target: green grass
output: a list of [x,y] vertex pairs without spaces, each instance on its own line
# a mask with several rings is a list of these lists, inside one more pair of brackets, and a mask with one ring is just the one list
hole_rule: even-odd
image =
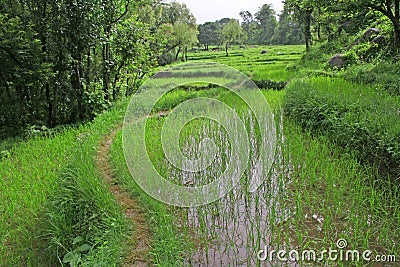
[[389,174],[393,181],[399,178],[400,168],[400,121],[399,117],[400,103],[399,99],[389,95],[384,91],[369,86],[353,84],[340,79],[324,78],[320,77],[295,81],[288,86],[288,92],[285,105],[285,111],[289,116],[306,130],[319,134],[324,134],[340,146],[354,152],[360,161],[371,163],[381,170],[383,174]]
[[0,208],[2,215],[0,218],[0,235],[1,239],[0,254],[0,262],[6,266],[18,266],[31,265],[36,262],[40,263],[43,259],[39,257],[42,251],[35,249],[38,236],[37,227],[43,219],[44,206],[49,195],[53,194],[57,186],[56,182],[58,176],[68,161],[68,152],[76,141],[80,129],[72,129],[50,139],[46,138],[36,138],[27,142],[19,143],[12,151],[12,156],[6,159],[0,160],[0,197],[1,201]]
[[[232,48],[229,56],[226,56],[224,52],[201,51],[188,53],[189,61],[195,60],[198,61],[213,61],[233,67],[241,71],[254,80],[258,81],[261,80],[271,80],[277,82],[289,81],[293,77],[293,73],[286,70],[287,65],[295,60],[298,60],[303,54],[304,50],[304,46],[299,45],[297,46],[269,46],[249,47],[245,49],[241,49],[237,47]],[[268,51],[264,56],[260,52],[264,50]]]
[[128,170],[125,160],[122,148],[122,132],[120,131],[117,135],[112,145],[111,152],[111,157],[113,165],[115,169],[115,173],[120,182],[130,193],[134,198],[139,199],[140,203],[146,212],[147,221],[151,228],[153,243],[150,253],[151,258],[154,264],[158,266],[180,266],[184,258],[184,251],[188,249],[188,243],[185,235],[178,226],[179,224],[179,218],[170,207],[148,196],[135,182]]
[[[80,235],[91,245],[91,251],[85,251],[88,261],[93,258],[95,253],[100,253],[115,245],[117,239],[121,237],[117,235],[111,238],[113,230],[120,232],[123,224],[118,207],[110,194],[102,183],[94,167],[94,160],[95,148],[102,136],[106,134],[123,118],[126,101],[119,104],[111,110],[101,115],[93,122],[80,127],[67,129],[53,137],[39,137],[17,144],[12,150],[12,156],[0,161],[0,193],[2,201],[0,208],[2,215],[0,219],[0,234],[1,238],[0,255],[0,263],[4,266],[36,266],[53,264],[74,248],[72,244],[73,239]],[[91,211],[98,216],[105,216],[100,220],[86,220]],[[109,258],[109,262],[117,261],[118,253]],[[114,244],[104,245],[107,240],[115,240]],[[116,219],[115,227],[111,225],[112,217]],[[86,227],[92,227],[89,232]]]
[[[268,219],[273,227],[266,229],[257,227],[257,221],[252,218],[247,219],[251,228],[247,229],[246,235],[264,240],[262,234],[267,232],[274,236],[270,247],[281,248],[283,240],[287,241],[291,248],[312,249],[335,248],[335,242],[340,238],[345,238],[349,244],[349,249],[372,250],[375,254],[398,255],[399,251],[397,244],[400,232],[396,226],[400,223],[399,194],[397,186],[389,181],[371,184],[378,174],[374,167],[367,168],[359,163],[356,156],[350,153],[344,153],[339,147],[323,137],[315,137],[304,132],[290,120],[286,118],[282,127],[285,140],[282,146],[282,159],[275,168],[285,183],[278,186],[283,193],[281,197],[289,211],[285,211],[289,218],[282,220],[277,206],[271,208]],[[227,203],[234,206],[240,195],[251,203],[258,198],[245,191],[236,190],[221,201],[197,209],[199,224],[191,227],[180,229],[176,224],[182,226],[189,217],[186,210],[173,210],[173,218],[166,216],[167,212],[161,211],[150,217],[156,226],[154,235],[157,239],[169,240],[154,248],[157,263],[163,266],[180,265],[185,256],[184,252],[191,249],[193,253],[197,253],[196,245],[188,241],[187,234],[194,231],[197,240],[206,248],[211,245],[209,238],[221,236],[218,226],[208,226],[215,224],[206,214],[211,214],[220,220],[231,220],[240,225],[237,215]],[[166,118],[151,118],[148,123],[148,150],[155,166],[165,177],[174,172],[167,164],[160,141],[160,130]],[[115,145],[114,163],[126,186],[134,192],[140,192],[124,165],[124,159],[120,150],[121,144],[119,140]],[[264,95],[275,112],[278,123],[286,92],[265,90]],[[215,97],[242,113],[246,110],[242,107],[243,103],[230,92],[225,90]],[[199,120],[186,125],[180,138],[200,137],[203,133],[201,129],[205,122]],[[182,99],[182,95],[191,95],[191,93],[177,90],[159,103],[169,102],[176,103],[173,99]],[[144,198],[143,203],[150,211],[152,204],[156,206],[161,204],[140,193],[134,193]],[[177,246],[176,240],[186,245],[182,247]],[[362,263],[354,263],[353,266],[362,266]],[[204,173],[199,179],[207,179]],[[175,225],[173,229],[164,226]],[[184,235],[178,235],[179,229]],[[172,244],[172,250],[166,244]],[[180,256],[171,258],[171,254]],[[246,185],[246,177],[242,183]],[[235,247],[234,242],[229,248]],[[255,247],[249,247],[250,252]]]

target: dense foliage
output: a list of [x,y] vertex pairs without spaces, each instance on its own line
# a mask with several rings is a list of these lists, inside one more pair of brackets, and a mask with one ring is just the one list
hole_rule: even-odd
[[[298,44],[303,41],[303,37],[300,24],[296,19],[293,12],[287,7],[279,14],[279,20],[277,20],[275,11],[270,4],[264,4],[254,15],[249,11],[243,11],[239,14],[242,20],[241,27],[242,33],[236,35],[238,36],[232,43],[252,45],[273,44]],[[209,22],[199,25],[199,42],[208,50],[210,45],[218,46],[226,44],[224,36],[225,27],[229,24],[232,19],[226,18],[213,22]]]
[[174,2],[166,4],[156,0],[145,0],[135,1],[125,0],[111,1],[107,0],[89,1],[78,0],[56,1],[41,0],[37,1],[5,1],[0,2],[0,59],[1,63],[0,82],[0,96],[1,100],[0,113],[0,136],[14,135],[17,131],[32,127],[41,128],[73,123],[92,118],[105,109],[122,96],[130,95],[140,83],[141,79],[158,64],[166,60],[166,53],[176,49],[184,49],[190,44],[197,41],[197,27],[195,19],[185,5]]

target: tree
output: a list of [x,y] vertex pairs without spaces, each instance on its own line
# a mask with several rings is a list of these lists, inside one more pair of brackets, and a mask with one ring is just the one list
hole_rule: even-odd
[[172,3],[167,4],[163,4],[162,15],[162,22],[164,23],[168,23],[174,25],[178,22],[184,23],[188,24],[192,26],[196,25],[196,19],[193,15],[190,10],[186,5],[187,4],[177,2],[175,1],[170,2]]
[[222,31],[223,41],[225,45],[226,56],[228,56],[229,55],[228,50],[232,42],[240,42],[243,37],[243,32],[238,20],[232,19],[231,19],[227,25],[225,25]]
[[43,85],[47,78],[51,76],[49,65],[42,62],[42,54],[40,40],[36,39],[36,35],[33,29],[30,25],[25,25],[22,18],[13,14],[0,13],[0,21],[1,25],[0,32],[0,59],[1,63],[0,72],[0,96],[1,100],[0,111],[0,121],[1,125],[14,125],[20,128],[29,122],[31,115],[35,112],[36,108],[41,106],[44,102],[38,96],[44,96]]
[[220,43],[220,37],[218,31],[219,25],[215,22],[207,22],[198,26],[199,34],[198,38],[200,43],[200,44],[204,45],[205,50],[209,50],[209,45],[219,45]]
[[246,43],[250,44],[254,44],[257,42],[258,34],[258,25],[253,16],[249,11],[243,11],[239,13],[243,21],[242,24],[242,28],[245,33],[246,33],[247,37]]
[[296,20],[294,16],[294,12],[292,11],[285,4],[284,8],[279,16],[279,20],[277,30],[276,28],[275,34],[273,38],[273,42],[279,44],[298,44],[303,41],[304,37],[302,33],[301,26]]
[[167,49],[168,52],[174,50],[172,49],[177,49],[175,56],[176,61],[183,50],[183,55],[182,57],[185,61],[187,57],[187,46],[197,43],[197,37],[198,33],[196,20],[194,16],[184,3],[179,3],[174,1],[168,4],[163,4],[163,7],[160,20],[164,23],[172,25],[173,30],[173,34]]
[[[111,83],[111,73],[113,69],[117,65],[112,59],[111,39],[112,33],[115,29],[117,25],[124,17],[129,11],[130,1],[128,0],[101,0],[100,4],[103,11],[100,17],[103,32],[102,35],[103,40],[102,44],[103,78],[103,88],[105,100],[108,101],[110,98],[109,94]],[[116,99],[116,93],[113,89],[113,98]]]
[[311,47],[312,43],[312,35],[311,31],[312,19],[312,14],[314,10],[314,6],[319,3],[317,2],[319,1],[309,0],[285,0],[285,5],[287,5],[294,13],[295,11],[295,16],[297,17],[299,22],[302,26],[302,30],[306,47],[306,50],[309,51]]
[[394,38],[394,46],[398,49],[400,49],[400,0],[368,0],[364,1],[358,0],[352,0],[347,3],[356,9],[361,10],[366,7],[372,10],[380,12],[390,20],[393,26]]
[[272,38],[274,34],[277,24],[276,18],[275,15],[276,15],[274,10],[271,5],[267,4],[264,4],[255,15],[255,20],[257,21],[259,28],[261,31],[258,40],[260,44],[266,44],[271,43]]
[[176,54],[175,60],[177,60],[180,52],[183,50],[182,58],[185,62],[187,59],[187,50],[188,46],[196,44],[198,42],[197,37],[198,33],[197,29],[192,26],[182,22],[179,22],[174,25],[174,35],[175,37],[173,41],[177,44],[178,48],[178,50]]
[[[0,95],[1,99],[0,112],[0,130],[8,128],[14,134],[16,129],[21,130],[31,125],[54,127],[61,124],[68,124],[90,119],[109,106],[109,102],[117,100],[125,87],[125,95],[131,94],[142,78],[157,64],[157,60],[176,40],[175,28],[169,23],[162,21],[162,13],[165,6],[158,0],[116,0],[28,0],[20,1],[2,0],[0,5],[0,59],[2,63],[0,69]],[[180,8],[180,21],[196,27],[195,19],[186,8]],[[179,38],[179,42],[172,45],[184,47],[188,43]],[[171,15],[169,20],[176,24],[180,23]],[[180,6],[174,3],[174,7]]]

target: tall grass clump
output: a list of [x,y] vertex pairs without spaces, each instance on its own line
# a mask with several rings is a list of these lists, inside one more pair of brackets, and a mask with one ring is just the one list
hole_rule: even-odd
[[94,158],[99,140],[122,120],[127,103],[126,101],[118,104],[109,111],[100,115],[94,122],[75,127],[66,127],[63,131],[47,136],[42,135],[30,138],[13,146],[8,156],[0,159],[0,266],[53,266],[60,264],[75,266],[78,262],[82,265],[104,265],[116,263],[120,255],[116,249],[116,243],[121,238],[124,224],[118,207],[99,179],[99,174],[95,171]]
[[102,115],[92,123],[85,127],[87,131],[83,132],[78,136],[76,146],[71,151],[69,162],[57,180],[57,187],[54,193],[47,202],[45,219],[42,226],[42,235],[47,245],[47,253],[50,258],[71,266],[114,266],[121,263],[127,229],[126,220],[119,206],[96,167],[96,150],[102,137],[107,134],[122,119],[125,104]]
[[400,171],[400,99],[387,94],[383,91],[363,85],[353,84],[340,79],[318,77],[293,81],[288,85],[285,106],[285,113],[304,129],[313,133],[325,135],[339,145],[353,152],[363,162],[367,162],[379,168],[383,174],[389,174],[391,178],[398,180]]
[[33,138],[24,142],[20,142],[11,149],[8,156],[0,159],[0,236],[0,266],[23,266],[40,265],[45,266],[47,261],[46,255],[40,248],[42,244],[39,238],[39,226],[43,219],[44,207],[48,196],[52,195],[57,187],[56,179],[68,161],[68,154],[71,147],[76,141],[76,139],[82,129],[74,128],[70,128],[51,138],[41,136]]

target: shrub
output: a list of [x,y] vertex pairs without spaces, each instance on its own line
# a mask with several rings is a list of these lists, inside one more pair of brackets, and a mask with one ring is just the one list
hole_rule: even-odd
[[374,165],[380,169],[383,174],[388,174],[393,178],[400,178],[400,99],[390,96],[379,90],[366,86],[352,84],[340,79],[335,79],[318,77],[309,79],[297,80],[288,84],[285,108],[285,113],[304,129],[313,133],[325,135],[334,142],[348,150],[352,150],[362,162]]
[[287,84],[287,82],[277,82],[270,80],[253,80],[253,81],[259,88],[264,89],[281,90],[283,90]]

